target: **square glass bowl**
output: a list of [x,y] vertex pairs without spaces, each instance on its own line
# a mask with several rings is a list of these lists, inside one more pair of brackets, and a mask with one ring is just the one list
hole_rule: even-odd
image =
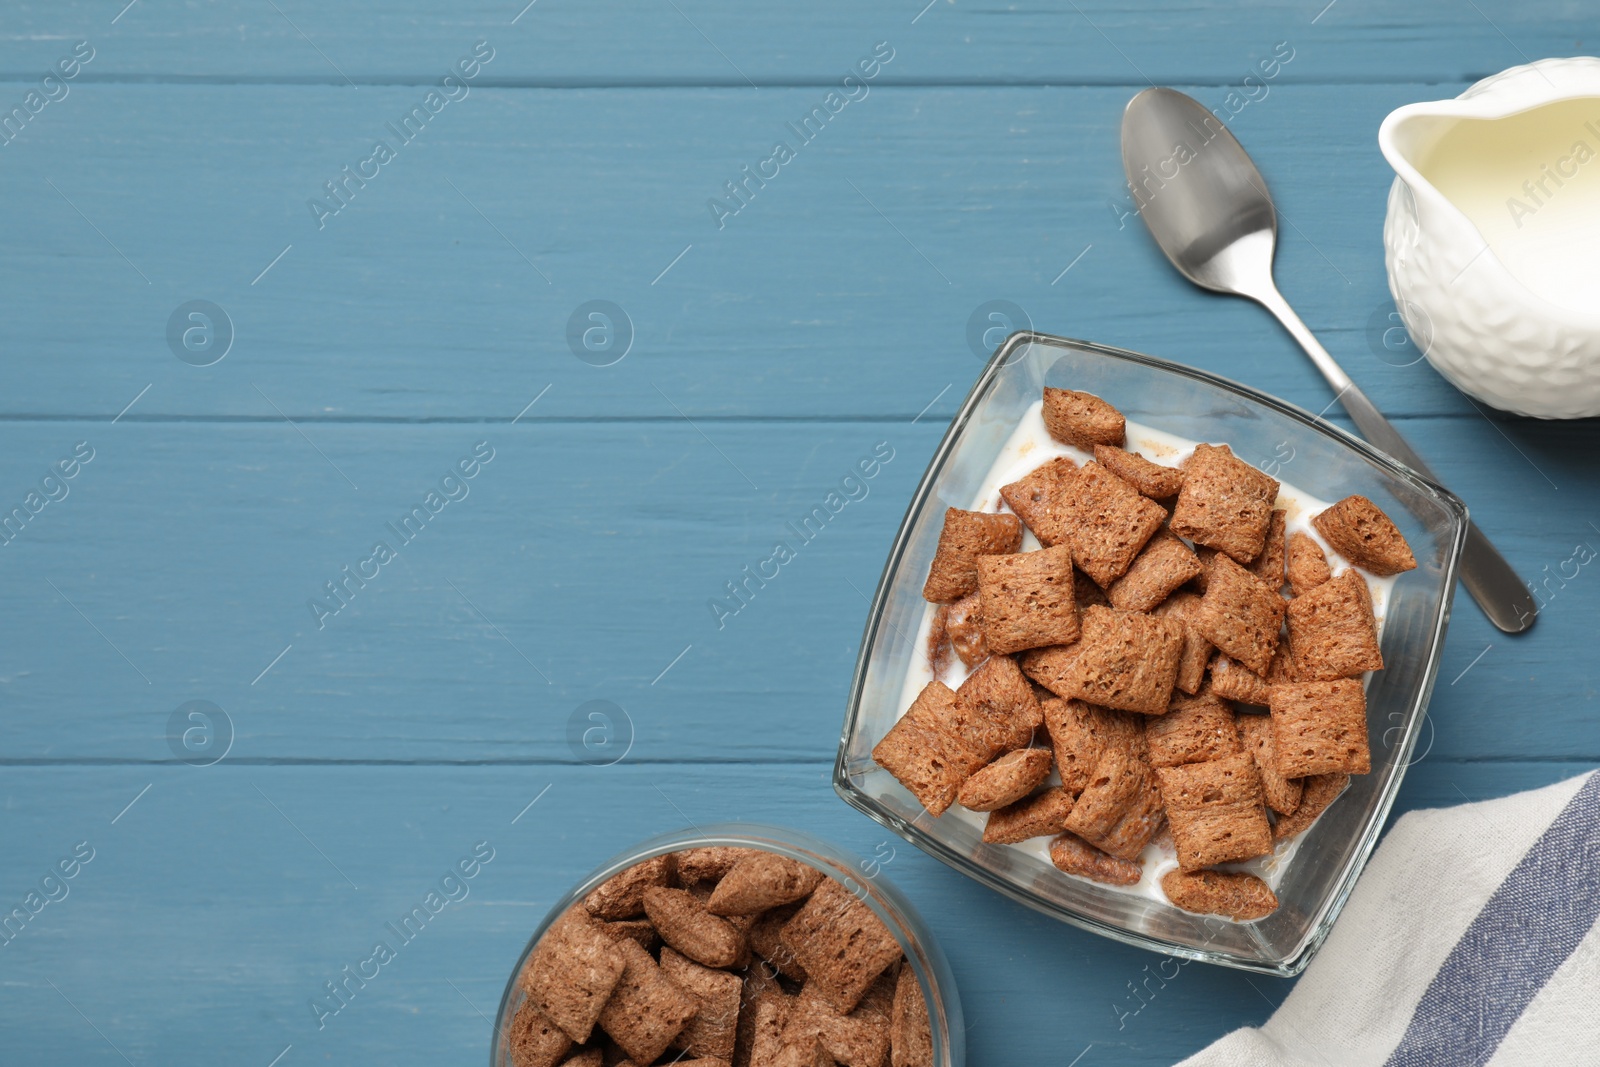
[[[834,777],[835,789],[847,802],[953,868],[1040,912],[1111,938],[1170,954],[1274,975],[1293,976],[1303,970],[1322,943],[1374,847],[1407,767],[1436,677],[1467,525],[1467,509],[1453,494],[1336,427],[1277,399],[1212,374],[1138,353],[1029,332],[1013,334],[991,359],[946,433],[910,503],[876,591],[855,672]],[[1063,874],[1045,860],[1015,847],[983,844],[979,827],[961,819],[931,819],[913,796],[871,758],[871,750],[902,714],[902,687],[915,658],[927,655],[917,638],[927,606],[921,594],[948,506],[969,509],[1003,446],[1046,385],[1088,391],[1107,399],[1131,421],[1194,440],[1229,444],[1237,456],[1328,502],[1359,492],[1389,513],[1411,545],[1420,566],[1397,579],[1386,610],[1381,642],[1386,668],[1370,676],[1367,693],[1372,773],[1353,777],[1350,786],[1305,835],[1280,876],[1278,909],[1265,919],[1242,924],[1188,913],[1163,902]]]

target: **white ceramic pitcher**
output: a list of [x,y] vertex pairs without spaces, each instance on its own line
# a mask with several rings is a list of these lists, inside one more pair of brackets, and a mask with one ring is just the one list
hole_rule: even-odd
[[1600,416],[1600,58],[1544,59],[1479,81],[1458,98],[1403,107],[1388,116],[1379,132],[1380,149],[1397,174],[1390,192],[1384,236],[1391,293],[1415,343],[1441,373],[1461,390],[1499,409],[1542,418]]

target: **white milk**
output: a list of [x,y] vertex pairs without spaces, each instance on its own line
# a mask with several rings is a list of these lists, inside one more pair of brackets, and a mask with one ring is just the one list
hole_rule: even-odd
[[1418,162],[1418,172],[1468,217],[1509,272],[1533,292],[1554,303],[1588,313],[1600,306],[1600,97],[1565,100],[1495,120],[1466,119],[1455,122]]
[[[1093,455],[1051,439],[1042,420],[1042,399],[1031,406],[1000,453],[968,510],[992,512],[1002,509],[999,488],[1020,479],[1054,457],[1068,456],[1080,465],[1093,459]],[[1350,565],[1311,527],[1309,519],[1330,505],[1281,480],[1276,506],[1286,510],[1287,534],[1299,531],[1310,535],[1323,549],[1336,572]],[[1166,466],[1178,466],[1198,443],[1129,421],[1126,426],[1126,449]],[[928,683],[936,679],[925,655],[937,606],[927,605],[915,637],[916,652],[903,686],[900,704],[902,715]],[[1137,885],[1127,887],[1101,886],[1166,902],[1159,883],[1161,876],[1178,865],[1174,849],[1152,842],[1143,853],[1143,877]],[[1306,834],[1279,843],[1273,854],[1225,867],[1255,873],[1276,891],[1284,870]],[[1370,588],[1380,633],[1394,578],[1378,578],[1363,572]],[[954,689],[971,673],[953,653],[938,679]],[[962,820],[981,830],[988,816],[953,805],[941,818]],[[1048,837],[1039,837],[1009,847],[1025,850],[1049,865]],[[1023,551],[1041,548],[1035,537],[1024,529]],[[1051,784],[1059,784],[1059,777],[1052,771]]]

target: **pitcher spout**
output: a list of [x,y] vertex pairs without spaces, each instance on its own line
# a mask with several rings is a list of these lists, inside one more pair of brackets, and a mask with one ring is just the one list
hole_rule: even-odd
[[1408,214],[1412,241],[1421,233],[1442,226],[1457,226],[1462,222],[1449,208],[1449,203],[1424,173],[1423,164],[1436,149],[1447,133],[1466,116],[1458,99],[1411,104],[1400,108],[1387,116],[1379,131],[1379,148],[1404,188],[1399,207]]

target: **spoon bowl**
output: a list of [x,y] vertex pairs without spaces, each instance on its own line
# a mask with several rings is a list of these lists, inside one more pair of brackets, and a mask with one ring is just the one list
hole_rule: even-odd
[[[1128,105],[1123,119],[1122,157],[1129,184],[1149,231],[1170,261],[1190,280],[1207,289],[1237,295],[1238,254],[1226,255],[1236,242],[1249,236],[1266,245],[1267,281],[1276,237],[1276,213],[1258,169],[1231,133],[1213,115],[1184,93],[1157,87],[1136,95]],[[1252,263],[1262,258],[1258,252],[1241,258]]]

